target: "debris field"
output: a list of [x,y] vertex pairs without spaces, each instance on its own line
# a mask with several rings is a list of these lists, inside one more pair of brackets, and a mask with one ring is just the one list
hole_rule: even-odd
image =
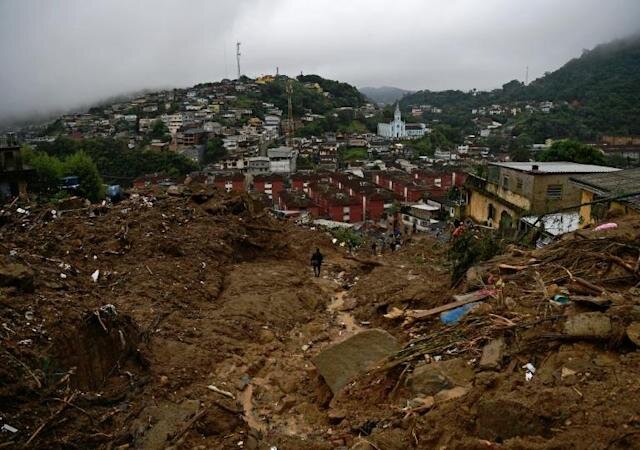
[[[451,288],[446,244],[419,234],[398,252],[372,257],[366,245],[352,254],[333,244],[329,233],[275,219],[250,195],[228,194],[194,184],[178,191],[137,194],[114,206],[76,204],[64,210],[8,205],[0,212],[0,448],[88,448],[409,449],[593,449],[640,448],[640,405],[638,399],[640,361],[640,219],[620,219],[616,230],[580,230],[537,251],[513,246],[502,255],[471,268],[463,282]],[[317,246],[326,257],[320,278],[313,278],[308,259]]]

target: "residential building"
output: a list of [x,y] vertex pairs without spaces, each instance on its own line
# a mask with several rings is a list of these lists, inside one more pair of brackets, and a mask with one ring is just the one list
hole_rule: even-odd
[[18,196],[24,199],[27,195],[27,181],[33,170],[27,166],[23,164],[20,147],[14,134],[9,134],[0,141],[0,198],[5,198]]
[[296,171],[296,165],[298,153],[297,151],[289,147],[282,146],[280,147],[267,149],[267,153],[270,163],[270,171],[273,173],[292,173]]
[[270,161],[268,157],[262,156],[255,156],[246,158],[245,163],[246,170],[249,175],[264,174],[270,172]]
[[465,184],[469,195],[467,215],[475,221],[495,228],[502,227],[510,228],[516,224],[520,218],[526,215],[537,215],[553,212],[559,209],[573,207],[577,208],[581,199],[581,192],[577,185],[570,182],[569,178],[575,175],[612,172],[620,170],[609,167],[568,162],[507,162],[505,163],[488,163],[486,177],[470,173]]
[[277,174],[258,174],[253,179],[254,190],[257,192],[265,193],[270,199],[276,202],[280,193],[284,190],[284,176]]
[[602,173],[572,177],[569,179],[581,190],[580,223],[583,227],[604,219],[611,213],[626,215],[630,214],[640,216],[640,167],[616,172]]
[[235,191],[233,192],[241,192],[245,191],[245,179],[243,174],[239,172],[232,173],[220,173],[214,175],[214,184],[216,188],[224,190],[227,192]]

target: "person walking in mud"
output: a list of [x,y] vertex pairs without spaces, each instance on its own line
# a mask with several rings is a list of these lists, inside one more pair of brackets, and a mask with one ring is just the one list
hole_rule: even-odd
[[319,248],[316,248],[316,251],[312,254],[311,259],[311,266],[313,267],[314,275],[315,277],[319,277],[320,275],[321,266],[323,261],[323,256],[320,252]]
[[377,244],[375,240],[374,239],[371,245],[372,255],[375,256],[377,255]]

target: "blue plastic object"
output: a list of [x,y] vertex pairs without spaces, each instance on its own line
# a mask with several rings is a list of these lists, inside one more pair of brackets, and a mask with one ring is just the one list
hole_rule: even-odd
[[441,322],[447,325],[457,324],[460,320],[472,310],[478,306],[479,306],[480,302],[473,302],[448,311],[443,312],[440,314],[440,318]]

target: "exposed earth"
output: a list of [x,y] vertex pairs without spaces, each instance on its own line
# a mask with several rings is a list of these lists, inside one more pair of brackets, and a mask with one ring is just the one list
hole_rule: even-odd
[[[190,186],[182,193],[135,196],[115,206],[92,206],[53,212],[48,208],[7,206],[0,214],[0,339],[0,425],[0,448],[103,448],[394,449],[417,448],[476,449],[589,449],[640,448],[640,404],[638,400],[640,364],[640,292],[639,288],[640,220],[624,220],[614,232],[581,231],[539,251],[513,247],[504,254],[469,271],[465,280],[451,289],[448,244],[417,234],[398,252],[373,257],[366,244],[353,255],[333,243],[328,233],[273,219],[253,198]],[[478,291],[487,292],[459,322],[445,326],[438,315],[425,311]],[[326,257],[321,278],[313,278],[308,259],[317,246]]]

